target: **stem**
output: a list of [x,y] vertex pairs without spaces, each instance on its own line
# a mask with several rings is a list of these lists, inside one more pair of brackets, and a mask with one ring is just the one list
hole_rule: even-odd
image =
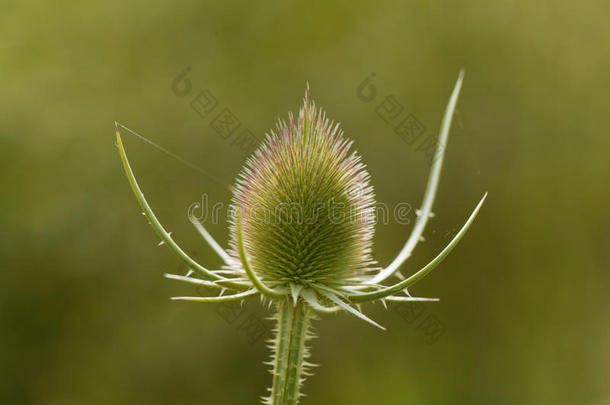
[[266,403],[270,405],[297,405],[300,395],[300,387],[306,373],[305,368],[309,365],[305,360],[309,354],[305,345],[307,340],[312,336],[309,330],[312,316],[311,310],[302,300],[298,300],[296,306],[288,298],[278,302],[276,335],[274,339],[272,348],[274,352],[273,365],[273,383],[271,394]]

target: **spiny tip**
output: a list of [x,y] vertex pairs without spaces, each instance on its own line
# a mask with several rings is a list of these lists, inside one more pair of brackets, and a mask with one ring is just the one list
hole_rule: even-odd
[[306,109],[309,104],[310,96],[310,86],[308,80],[306,83],[306,87],[304,99],[304,105]]
[[119,123],[116,121],[114,121],[115,127],[115,131],[117,143],[120,145],[121,143],[121,138],[119,128]]

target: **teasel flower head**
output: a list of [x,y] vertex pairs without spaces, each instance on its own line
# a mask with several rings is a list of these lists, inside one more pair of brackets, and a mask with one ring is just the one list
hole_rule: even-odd
[[[395,302],[434,301],[438,299],[411,296],[408,289],[438,266],[464,236],[476,217],[486,197],[486,193],[456,235],[431,261],[408,277],[404,277],[399,270],[421,240],[426,225],[431,217],[451,124],[463,78],[461,73],[445,110],[435,153],[423,199],[410,235],[394,260],[384,267],[377,267],[371,252],[375,221],[375,199],[368,172],[337,124],[327,118],[325,113],[311,101],[308,87],[297,119],[290,114],[287,121],[279,120],[275,131],[269,133],[260,147],[247,160],[233,187],[232,210],[229,221],[230,233],[229,249],[224,250],[194,216],[189,217],[196,229],[224,263],[219,270],[207,269],[184,252],[158,220],[141,191],[131,168],[116,123],[116,138],[125,173],[145,216],[161,240],[190,269],[186,275],[166,274],[167,278],[206,287],[220,293],[212,296],[190,296],[172,297],[176,300],[204,302],[221,302],[238,301],[257,296],[275,306],[276,331],[271,343],[273,384],[263,402],[272,405],[295,405],[301,396],[300,387],[308,369],[306,341],[311,337],[311,321],[316,313],[326,313],[344,310],[378,327],[384,328],[363,313],[360,304],[368,302]],[[397,277],[399,282],[387,284],[389,277]]]
[[370,177],[359,155],[350,150],[353,143],[345,139],[339,125],[328,119],[322,109],[317,109],[310,97],[308,88],[297,119],[290,115],[287,122],[278,120],[277,129],[268,134],[262,145],[247,161],[234,186],[233,205],[235,214],[231,222],[231,253],[238,272],[242,265],[239,256],[239,231],[241,230],[245,252],[254,273],[265,283],[277,289],[297,291],[303,288],[339,290],[345,286],[356,286],[365,281],[365,276],[374,270],[371,248],[375,222],[375,202],[373,190],[369,182]]

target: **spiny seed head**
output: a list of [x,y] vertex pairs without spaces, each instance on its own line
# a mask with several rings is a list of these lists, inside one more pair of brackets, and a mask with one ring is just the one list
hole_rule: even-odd
[[328,119],[322,109],[316,110],[307,90],[297,121],[290,113],[288,123],[278,119],[277,130],[267,134],[264,142],[249,159],[236,181],[232,203],[237,216],[231,216],[231,255],[239,262],[236,220],[240,220],[245,250],[253,270],[262,280],[272,285],[319,285],[331,288],[353,284],[375,264],[370,256],[375,220],[375,203],[373,190],[369,183],[369,175],[359,155],[350,151],[352,142],[344,139],[338,125]]

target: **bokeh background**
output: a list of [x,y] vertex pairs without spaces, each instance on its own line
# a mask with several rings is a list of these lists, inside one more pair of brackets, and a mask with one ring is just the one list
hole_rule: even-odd
[[[368,165],[379,200],[392,207],[401,202],[419,206],[429,167],[425,153],[401,139],[377,114],[376,107],[390,94],[426,128],[423,137],[436,136],[444,108],[460,68],[467,72],[451,136],[433,218],[413,258],[402,269],[408,274],[434,256],[464,221],[485,190],[490,197],[468,235],[443,265],[412,290],[419,295],[441,297],[441,302],[407,309],[369,304],[364,310],[389,329],[385,333],[345,314],[324,317],[315,324],[320,337],[312,342],[313,361],[322,365],[306,383],[304,404],[610,404],[609,134],[610,6],[606,1],[559,2],[555,1],[307,2],[110,1],[100,2],[4,0],[0,6],[0,206],[2,277],[0,284],[0,403],[10,404],[255,404],[270,383],[265,344],[243,326],[254,319],[267,326],[269,312],[254,299],[236,319],[215,305],[170,302],[168,296],[195,292],[161,276],[186,271],[158,241],[142,215],[123,175],[114,139],[115,119],[204,170],[205,175],[123,131],[124,141],[139,181],[162,222],[198,261],[213,268],[221,264],[187,221],[187,208],[206,194],[211,202],[229,203],[229,188],[245,159],[235,136],[224,139],[210,127],[216,112],[229,107],[245,128],[260,138],[280,118],[297,109],[309,81],[314,99],[341,123]],[[379,224],[375,238],[375,256],[386,265],[399,250],[413,225]],[[220,103],[214,114],[201,117],[190,107],[191,99],[207,88]],[[188,65],[192,91],[187,96],[176,96],[171,83]],[[373,73],[377,99],[366,103],[357,96],[357,87]],[[224,245],[229,235],[225,223],[207,225]]]

